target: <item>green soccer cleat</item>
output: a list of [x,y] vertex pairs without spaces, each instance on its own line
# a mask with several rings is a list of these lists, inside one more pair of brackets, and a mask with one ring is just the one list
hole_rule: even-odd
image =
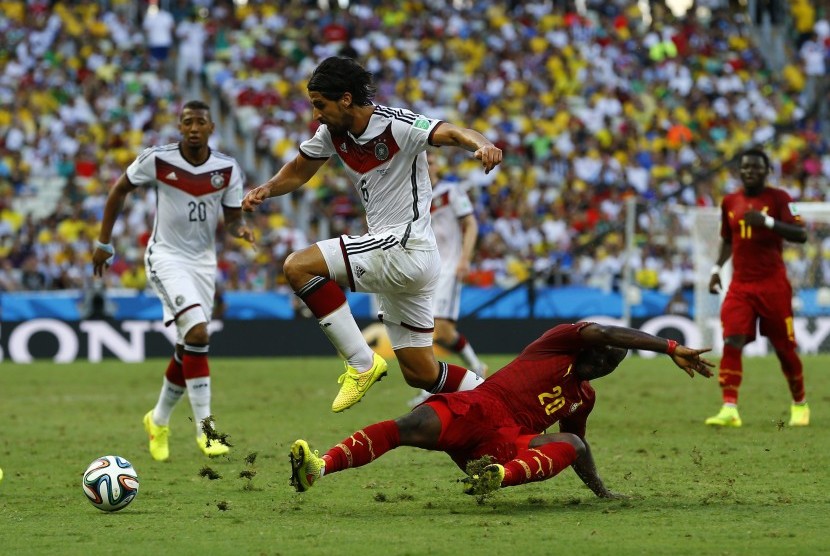
[[462,480],[464,484],[463,491],[466,494],[479,496],[488,494],[501,488],[505,473],[504,467],[499,464],[490,464],[485,467],[480,474],[469,476]]
[[799,426],[808,426],[810,419],[810,410],[807,403],[801,404],[791,404],[791,417],[788,425],[792,427]]
[[710,426],[733,427],[737,428],[742,426],[742,421],[738,412],[737,407],[724,405],[718,414],[705,420],[705,424]]
[[196,438],[196,442],[203,454],[209,457],[216,457],[224,455],[229,452],[229,446],[216,439],[208,440],[207,435],[204,433]]
[[157,461],[164,461],[168,459],[169,455],[169,447],[168,443],[169,433],[169,426],[160,426],[155,424],[152,418],[153,410],[150,410],[143,418],[144,428],[149,438],[149,450],[153,459]]
[[373,353],[374,361],[372,368],[362,373],[347,364],[346,370],[339,378],[338,382],[342,384],[338,394],[332,404],[332,412],[341,412],[351,407],[355,404],[359,402],[368,390],[374,383],[380,381],[387,373],[387,363],[379,354]]
[[325,461],[320,457],[317,451],[312,452],[309,447],[307,442],[301,439],[297,439],[293,444],[289,455],[291,464],[292,472],[290,483],[297,492],[304,492],[310,489],[316,480],[321,476],[321,472],[325,467]]

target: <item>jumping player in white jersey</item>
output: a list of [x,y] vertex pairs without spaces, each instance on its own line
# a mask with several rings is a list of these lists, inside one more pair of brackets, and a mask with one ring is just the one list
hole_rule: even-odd
[[162,302],[165,326],[175,322],[177,336],[175,352],[167,368],[157,405],[144,416],[143,424],[149,437],[149,448],[153,459],[161,461],[168,459],[169,420],[173,409],[186,390],[197,427],[196,442],[204,454],[211,457],[227,453],[230,449],[223,442],[209,439],[203,427],[211,424],[211,389],[208,359],[209,336],[208,327],[214,300],[216,266],[215,235],[221,206],[226,230],[231,235],[253,243],[255,237],[243,220],[240,208],[244,183],[244,175],[236,159],[209,149],[208,140],[214,129],[208,105],[200,101],[189,101],[183,106],[179,119],[180,142],[146,149],[119,178],[109,193],[93,258],[94,273],[100,277],[115,255],[111,239],[114,224],[123,207],[126,196],[137,187],[156,187],[158,201],[153,231],[145,253],[145,268],[149,280]]
[[[466,366],[483,379],[488,368],[480,360],[466,337],[457,330],[457,322],[460,312],[461,282],[469,272],[478,232],[478,225],[471,200],[460,183],[440,179],[438,155],[428,153],[429,174],[433,185],[431,211],[431,222],[441,259],[441,268],[434,296],[433,312],[435,324],[434,341],[442,347],[461,356]],[[432,394],[423,389],[420,394],[408,402],[412,406],[418,405]]]
[[369,347],[356,323],[340,286],[377,294],[380,316],[386,327],[406,383],[436,393],[474,388],[481,380],[475,373],[461,367],[437,362],[432,349],[433,318],[432,299],[441,264],[430,222],[429,211],[432,191],[425,152],[429,146],[457,146],[474,153],[487,173],[502,161],[502,152],[478,132],[404,110],[372,104],[375,88],[371,74],[352,59],[336,56],[323,61],[314,71],[307,86],[315,120],[320,123],[315,135],[300,145],[300,153],[264,184],[249,192],[243,201],[243,210],[252,211],[269,197],[288,194],[306,183],[333,155],[339,157],[347,174],[351,178],[366,210],[368,233],[362,236],[345,236],[323,241],[290,255],[283,266],[288,282],[318,320],[324,332],[346,362],[346,370],[339,378],[342,385],[331,409],[339,413],[361,400],[368,388],[387,373],[387,363]]

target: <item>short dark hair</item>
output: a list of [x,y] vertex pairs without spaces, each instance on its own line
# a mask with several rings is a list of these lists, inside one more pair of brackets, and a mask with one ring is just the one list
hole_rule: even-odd
[[209,105],[205,102],[201,100],[188,100],[182,107],[182,113],[186,109],[197,110],[201,110],[210,111]]
[[336,56],[327,58],[317,66],[312,75],[307,86],[307,90],[318,92],[325,98],[329,100],[338,100],[347,92],[351,94],[354,104],[360,106],[366,106],[371,104],[377,89],[374,83],[372,74],[351,58]]
[[770,160],[768,156],[762,149],[758,148],[750,148],[742,153],[739,158],[739,163],[742,163],[743,159],[748,156],[755,156],[759,157],[763,159],[767,170],[771,169],[771,164]]

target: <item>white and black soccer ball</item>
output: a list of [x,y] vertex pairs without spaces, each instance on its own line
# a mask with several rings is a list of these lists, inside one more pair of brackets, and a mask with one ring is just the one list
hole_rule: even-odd
[[127,460],[119,456],[108,455],[96,459],[91,463],[83,474],[82,485],[85,495],[94,506],[103,511],[112,512],[121,510],[132,502],[138,493],[139,481],[137,474],[131,463]]

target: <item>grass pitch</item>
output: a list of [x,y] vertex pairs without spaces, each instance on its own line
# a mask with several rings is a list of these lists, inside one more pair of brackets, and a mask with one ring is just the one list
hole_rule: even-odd
[[[499,491],[482,503],[461,493],[461,473],[446,455],[401,447],[366,467],[324,477],[307,493],[297,494],[289,486],[288,448],[295,438],[304,438],[320,453],[365,425],[404,414],[413,391],[405,385],[394,361],[388,377],[372,389],[363,402],[341,415],[329,411],[342,364],[332,358],[212,359],[213,407],[221,431],[230,434],[231,457],[207,460],[198,450],[189,406],[185,399],[172,416],[171,461],[157,464],[148,456],[141,418],[154,405],[166,362],[0,365],[0,466],[6,474],[0,486],[0,554],[195,554],[363,554],[616,554],[816,554],[825,552],[830,462],[828,403],[830,399],[829,356],[805,358],[808,396],[814,423],[804,430],[787,427],[789,400],[785,382],[773,358],[747,360],[741,399],[742,429],[723,430],[704,427],[703,419],[719,410],[717,379],[689,378],[666,358],[626,360],[617,372],[595,382],[598,403],[589,421],[588,435],[600,473],[610,489],[631,495],[630,500],[597,500],[570,469],[546,482]],[[121,513],[105,514],[88,503],[80,488],[81,473],[94,458],[111,453],[131,460],[142,482],[137,499]],[[486,357],[491,370],[510,360],[506,357]]]

